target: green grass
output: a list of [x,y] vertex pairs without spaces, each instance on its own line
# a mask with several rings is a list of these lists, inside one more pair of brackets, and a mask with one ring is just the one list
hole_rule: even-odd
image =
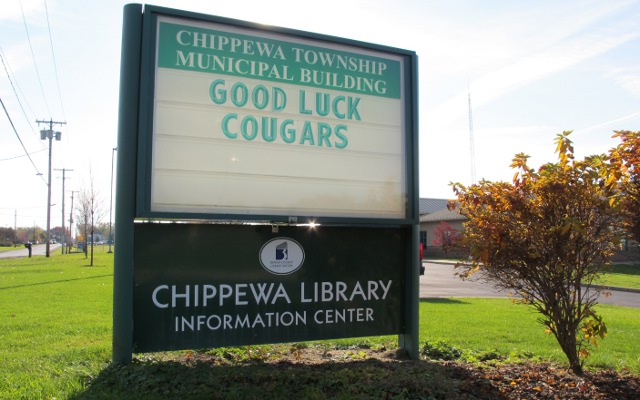
[[606,271],[603,278],[603,283],[607,286],[640,289],[640,263],[634,265],[620,264],[615,264],[611,266],[611,268]]
[[[537,321],[538,316],[525,306],[513,304],[508,299],[466,298],[464,299],[430,299],[421,301],[421,314],[420,333],[421,343],[426,340],[432,342],[440,340],[458,348],[482,352],[495,351],[500,354],[517,358],[526,358],[533,357],[562,363],[566,363],[565,358],[553,336],[545,333],[543,327]],[[640,370],[640,322],[638,309],[605,305],[599,305],[597,311],[603,316],[608,328],[608,336],[599,342],[599,347],[591,350],[591,356],[586,362],[586,367],[605,367],[619,370],[626,369],[638,374]]]
[[6,246],[0,246],[0,252],[10,251],[15,250],[17,250],[23,247]]
[[[121,382],[125,390],[128,385],[142,385],[140,378],[162,381],[161,370],[170,368],[171,363],[159,366],[142,361],[129,367],[110,367],[113,275],[113,254],[106,254],[106,249],[97,249],[94,266],[90,268],[83,254],[53,255],[49,258],[41,257],[0,260],[0,370],[0,399],[30,399],[73,398],[93,395],[98,392],[108,399],[113,395],[108,386],[101,387],[99,377],[112,375],[116,379],[132,379]],[[566,363],[553,337],[546,335],[528,308],[512,304],[508,299],[433,299],[420,302],[420,343],[442,341],[473,354],[495,352],[505,357],[536,358]],[[640,321],[637,309],[600,305],[599,310],[607,323],[609,333],[587,362],[588,367],[626,369],[640,375]],[[395,336],[335,341],[314,346],[374,346],[394,342]],[[185,374],[184,379],[190,379],[192,371],[188,368],[178,368]],[[136,376],[135,371],[145,365],[146,376]],[[144,356],[141,360],[160,359],[168,355]],[[231,369],[233,374],[247,374],[247,369]],[[268,351],[256,348],[258,356]],[[245,348],[235,354],[246,354]],[[234,354],[231,349],[224,354]]]
[[82,389],[86,378],[99,372],[109,360],[111,343],[111,317],[113,278],[112,258],[104,254],[96,254],[94,266],[90,268],[82,253],[65,255],[53,255],[49,258],[38,256],[30,258],[0,260],[0,336],[2,340],[0,346],[0,398],[22,398],[27,399],[50,398]]

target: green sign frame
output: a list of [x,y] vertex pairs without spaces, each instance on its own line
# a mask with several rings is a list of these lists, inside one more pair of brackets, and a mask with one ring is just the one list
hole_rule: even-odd
[[[399,344],[414,358],[418,358],[418,302],[419,268],[417,56],[414,52],[340,38],[147,5],[131,4],[124,6],[118,133],[113,353],[114,362],[130,363],[134,351],[138,352],[377,335],[398,334]],[[183,178],[171,164],[190,164],[189,156],[173,160],[171,132],[159,132],[176,118],[162,116],[158,99],[184,86],[181,79],[194,80],[209,79],[210,83],[205,95],[209,109],[226,108],[219,140],[270,143],[272,138],[285,152],[296,146],[291,158],[303,147],[302,155],[342,167],[355,175],[326,188],[340,187],[336,195],[323,197],[324,183],[339,180],[313,176],[313,171],[278,182],[255,173],[254,185],[270,182],[280,196],[291,188],[299,202],[288,204],[267,203],[252,207],[252,203],[218,207],[218,194],[233,189],[233,179],[204,184],[180,185],[194,176]],[[233,289],[241,306],[266,284],[282,289],[278,301],[287,298],[286,306],[255,304],[243,314],[225,306],[195,310],[184,303],[187,296],[207,287],[206,297]],[[392,180],[376,186],[356,173],[362,168],[357,154],[374,153],[388,146],[398,153],[373,157],[391,164],[394,174]],[[391,145],[376,141],[369,150],[358,135],[368,131],[362,120],[381,118],[377,106],[401,111],[392,125]],[[297,128],[297,141],[290,147],[284,127],[277,136],[252,136],[258,125],[251,121],[272,121],[278,118],[260,112],[288,112],[291,122],[272,122]],[[313,65],[323,50],[337,61],[334,66],[317,65],[317,72],[331,78],[322,82],[307,80],[302,61]],[[324,285],[342,293],[336,301],[312,302],[306,291]],[[266,314],[283,316],[282,325],[290,324],[292,315],[306,329],[270,329],[262,325]],[[235,316],[239,330],[232,335],[220,334],[215,322],[220,315]],[[287,257],[305,254],[299,263],[267,260],[261,254],[279,252],[288,243]],[[320,330],[314,313],[330,313],[330,318],[350,318],[350,324],[327,324]],[[155,206],[171,200],[174,194],[192,196],[185,204],[164,208]],[[227,61],[233,44],[242,47],[244,58],[234,64]],[[236,96],[222,100],[220,87],[227,79]],[[309,207],[298,207],[307,191],[319,199]],[[325,109],[316,104],[313,112],[308,102],[313,93],[317,102],[328,98]],[[250,115],[240,122],[245,105],[251,103]],[[340,153],[350,143],[355,158]],[[225,44],[227,64],[216,51]],[[208,328],[209,332],[197,334],[193,325]],[[296,67],[298,92],[291,90]],[[163,183],[161,173],[178,176]],[[191,146],[218,151],[218,145]],[[267,48],[276,49],[269,60],[264,57]],[[372,289],[371,297],[362,297],[360,291]],[[338,79],[336,67],[349,72]],[[239,179],[243,191],[254,189]],[[277,64],[272,60],[279,51],[283,55]],[[214,169],[199,176],[222,174]],[[219,69],[211,76],[202,68]],[[305,186],[288,185],[310,180]],[[169,137],[168,146],[157,139]],[[382,83],[376,84],[371,76],[378,76]],[[240,194],[230,202],[241,203]],[[343,213],[339,201],[347,205]],[[188,98],[187,103],[201,100]]]

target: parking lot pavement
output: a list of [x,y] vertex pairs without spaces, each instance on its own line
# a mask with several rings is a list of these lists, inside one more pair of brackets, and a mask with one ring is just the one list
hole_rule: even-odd
[[[425,275],[420,277],[420,298],[476,297],[508,297],[508,291],[499,291],[490,285],[484,283],[468,280],[464,281],[455,275],[453,263],[422,262],[425,267]],[[602,304],[607,304],[624,306],[629,307],[640,308],[640,291],[628,291],[608,289],[610,296],[601,295],[598,301]]]

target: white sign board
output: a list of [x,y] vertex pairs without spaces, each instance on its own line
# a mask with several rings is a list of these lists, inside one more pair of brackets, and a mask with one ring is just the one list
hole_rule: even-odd
[[150,212],[332,217],[405,218],[407,204],[406,139],[403,58],[397,55],[344,44],[230,25],[160,16],[157,21],[155,83],[150,182]]

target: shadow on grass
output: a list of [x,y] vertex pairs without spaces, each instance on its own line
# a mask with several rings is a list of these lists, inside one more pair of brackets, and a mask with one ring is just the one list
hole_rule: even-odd
[[[87,280],[100,278],[109,277],[113,276],[113,274],[109,274],[105,275],[99,275],[87,277],[78,278],[74,278],[62,280],[49,281],[33,283],[18,285],[2,287],[1,286],[0,290],[4,290],[20,288],[27,287],[39,286],[52,284]],[[51,271],[46,271],[49,272]]]
[[469,304],[469,302],[462,300],[458,299],[446,298],[431,298],[427,297],[425,298],[421,298],[420,301],[421,303],[440,304]]
[[615,273],[634,276],[640,276],[640,260],[637,264],[633,265],[625,264],[617,264],[615,263],[606,269],[605,272]]
[[91,381],[83,392],[74,394],[70,399],[230,399],[389,399],[427,398],[432,399],[502,399],[502,395],[487,382],[472,378],[468,371],[454,364],[441,364],[424,361],[367,359],[354,361],[323,361],[311,364],[285,361],[239,365],[223,365],[211,358],[176,361],[135,361],[129,365],[110,365]]

